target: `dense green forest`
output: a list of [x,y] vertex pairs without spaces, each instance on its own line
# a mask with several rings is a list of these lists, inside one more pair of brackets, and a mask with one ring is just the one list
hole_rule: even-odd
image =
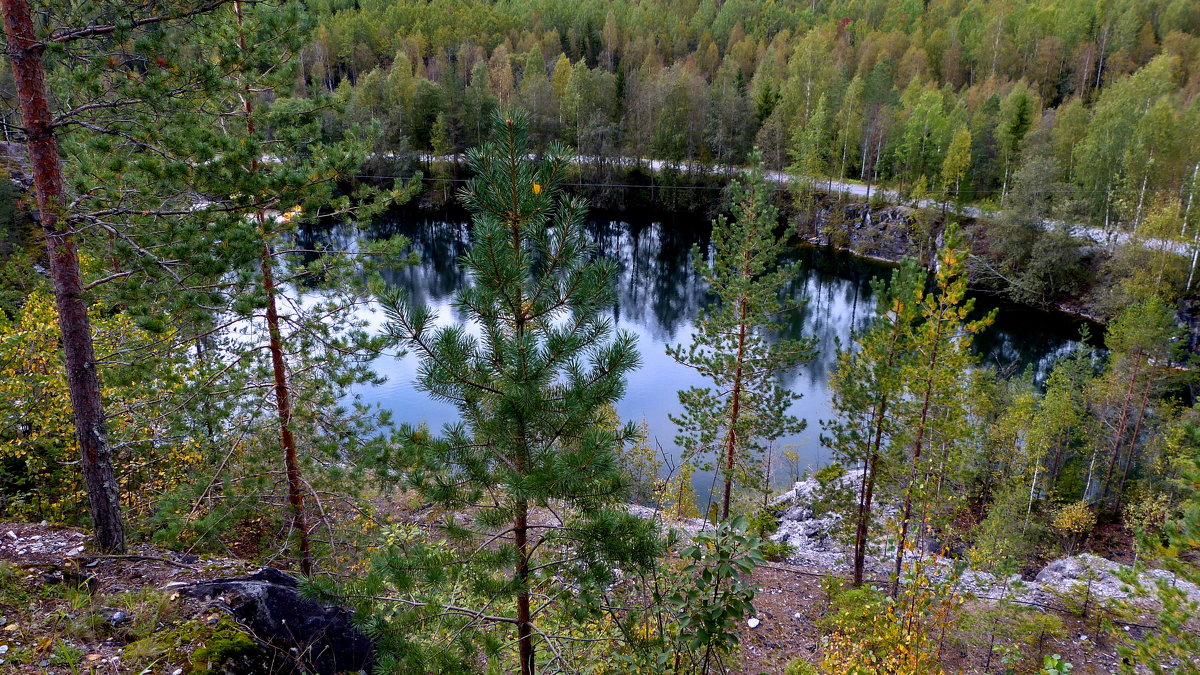
[[[1111,1],[494,2],[149,0],[143,3],[6,0],[0,221],[0,663],[25,672],[337,672],[314,647],[243,634],[219,608],[182,609],[181,593],[143,581],[138,563],[197,573],[239,559],[297,571],[303,597],[349,608],[377,673],[814,673],[1069,672],[1200,672],[1200,405],[1196,405],[1192,318],[1200,210],[1200,2]],[[588,196],[607,202],[652,183],[685,188],[654,207],[719,213],[706,245],[688,258],[713,300],[667,353],[706,383],[684,388],[665,380],[658,395],[678,402],[674,429],[650,429],[615,412],[646,348],[610,318],[618,272],[587,230]],[[878,213],[894,213],[909,246],[873,284],[873,316],[830,350],[830,419],[798,419],[783,375],[816,357],[817,340],[780,338],[782,315],[804,307],[782,291],[799,272],[790,253],[807,242],[844,245]],[[1038,376],[982,364],[974,345],[998,315],[977,309],[971,287],[1032,305],[1067,305],[1105,320]],[[461,208],[470,218],[448,316],[384,279],[418,260],[408,239],[366,237],[370,224],[410,203]],[[456,422],[433,429],[419,408],[394,416],[361,401],[361,387],[383,381],[372,364],[402,351],[416,360],[415,387],[456,411]],[[809,426],[831,458],[782,495],[771,494],[772,443]],[[700,517],[690,475],[710,469],[721,486],[721,506]],[[57,559],[33,554],[73,529],[86,526],[91,538]],[[683,464],[665,462],[653,438],[676,433]],[[346,223],[359,228],[350,240],[324,236]]]
[[[1055,303],[1083,295],[1107,270],[1078,256],[1065,239],[1079,232],[1065,225],[1048,235],[1030,233],[1028,225],[1045,220],[1088,225],[1104,233],[1182,242],[1194,254],[1200,207],[1194,205],[1200,184],[1200,154],[1195,143],[1179,142],[1200,132],[1196,95],[1200,88],[1200,10],[1193,1],[1166,2],[879,2],[491,3],[365,2],[329,4],[302,61],[305,87],[326,89],[348,101],[344,113],[330,116],[326,128],[335,135],[351,123],[380,123],[379,151],[388,158],[373,161],[367,175],[411,175],[414,152],[454,153],[481,142],[491,108],[517,106],[530,111],[534,148],[557,139],[583,155],[739,165],[758,147],[768,168],[789,168],[803,177],[798,188],[815,190],[829,180],[885,183],[909,198],[972,203],[1009,214],[995,228],[974,235],[989,264],[974,265],[972,276],[1025,302]],[[585,181],[601,185],[630,182],[617,167],[602,162],[585,170]],[[1089,312],[1107,316],[1128,297],[1089,301]],[[1191,270],[1167,275],[1173,285],[1190,289],[1195,280]]]
[[[805,166],[821,176],[888,181],[970,199],[1001,202],[1024,167],[1047,164],[1040,180],[1063,185],[1062,212],[1097,222],[1140,223],[1159,196],[1185,203],[1195,187],[1196,148],[1175,140],[1196,133],[1200,9],[1185,0],[1170,2],[730,2],[503,3],[355,2],[352,9],[332,3],[303,58],[307,86],[350,89],[347,119],[377,119],[393,152],[403,142],[417,151],[456,152],[481,142],[489,107],[518,105],[530,111],[534,145],[560,139],[583,153],[740,164],[757,145],[769,167],[786,167],[798,153],[814,155]],[[967,178],[945,183],[943,170],[957,134],[969,141]]]

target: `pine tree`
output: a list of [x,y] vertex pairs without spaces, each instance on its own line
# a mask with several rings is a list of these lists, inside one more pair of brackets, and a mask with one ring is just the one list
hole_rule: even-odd
[[[182,450],[198,444],[209,465],[159,500],[164,509],[155,520],[156,536],[195,532],[210,503],[222,501],[221,488],[254,475],[287,476],[295,515],[302,485],[298,464],[305,450],[357,447],[359,410],[344,416],[336,394],[352,380],[372,379],[364,364],[379,346],[345,320],[366,289],[358,262],[372,248],[336,252],[326,245],[294,246],[303,219],[321,214],[366,214],[380,203],[368,189],[349,195],[335,195],[336,182],[356,172],[364,159],[367,133],[350,134],[333,148],[319,141],[322,116],[337,106],[327,98],[289,98],[307,21],[299,3],[245,5],[231,1],[199,5],[164,3],[117,7],[95,3],[48,3],[53,32],[39,35],[45,86],[53,96],[52,125],[40,130],[55,143],[61,196],[70,202],[55,215],[86,257],[73,303],[123,315],[146,331],[147,339],[116,351],[113,365],[93,358],[89,370],[113,380],[118,371],[140,370],[138,381],[172,381],[162,396],[179,397],[152,416],[147,408],[109,412],[109,416],[139,414],[143,425]],[[271,412],[286,471],[246,471],[247,449],[266,439],[267,412]],[[146,441],[114,437],[115,464],[135,464]],[[77,420],[102,437],[106,420],[95,421],[99,391]],[[318,287],[328,295],[289,312],[287,298]],[[115,548],[111,528],[97,523],[97,540],[103,548]],[[273,485],[257,484],[254,505],[260,509]],[[103,481],[108,501],[116,504],[116,479]],[[66,321],[62,326],[76,340],[79,321]],[[271,380],[273,397],[262,397],[262,380]],[[121,44],[127,58],[110,58],[114,44]],[[195,502],[179,502],[195,488]],[[48,42],[67,46],[41,51]]]
[[[1159,533],[1141,536],[1139,543],[1156,564],[1172,572],[1178,579],[1156,581],[1158,630],[1148,632],[1140,639],[1117,648],[1122,657],[1120,672],[1185,673],[1194,674],[1200,672],[1200,665],[1196,661],[1196,654],[1200,652],[1200,638],[1191,627],[1200,605],[1184,584],[1200,582],[1200,568],[1193,554],[1200,539],[1200,461],[1196,460],[1200,428],[1197,422],[1197,409],[1187,411],[1174,423],[1185,438],[1186,449],[1179,459],[1179,475],[1173,487],[1182,498]],[[1124,579],[1141,592],[1150,591],[1141,580],[1130,574]]]
[[[462,421],[446,427],[440,438],[410,429],[407,449],[421,468],[412,473],[413,485],[439,505],[476,508],[476,525],[484,536],[471,562],[482,567],[462,570],[458,582],[472,583],[487,612],[446,611],[486,624],[488,615],[512,610],[494,623],[516,627],[519,671],[527,675],[536,669],[535,641],[551,639],[536,627],[534,611],[559,602],[584,602],[563,586],[567,579],[588,589],[611,581],[613,567],[650,564],[657,550],[647,524],[611,507],[627,487],[617,451],[638,436],[634,424],[614,429],[607,411],[623,395],[626,373],[639,364],[634,337],[622,332],[612,338],[611,322],[602,315],[612,299],[613,263],[594,257],[584,227],[585,204],[562,193],[569,160],[560,147],[552,147],[542,161],[528,161],[527,119],[522,113],[496,117],[493,140],[467,154],[474,176],[459,194],[472,215],[472,246],[462,261],[474,280],[457,295],[456,307],[480,330],[477,336],[464,324],[436,327],[431,313],[394,293],[383,300],[390,319],[386,331],[416,353],[421,362],[418,386],[435,398],[456,404]],[[530,520],[536,506],[559,515],[548,522]],[[467,538],[469,528],[449,524],[450,535]],[[500,545],[498,551],[487,551],[489,541]]]
[[781,262],[787,235],[776,235],[778,211],[771,203],[771,190],[766,183],[760,155],[755,154],[754,165],[745,182],[735,183],[733,190],[733,221],[722,215],[714,224],[712,261],[696,252],[699,269],[719,303],[700,317],[692,343],[686,349],[681,345],[668,347],[667,354],[712,381],[713,387],[693,387],[678,393],[684,412],[671,418],[681,429],[676,441],[692,459],[715,454],[723,479],[721,518],[728,519],[733,484],[757,485],[752,475],[764,443],[803,429],[805,422],[788,413],[789,404],[800,396],[783,388],[778,379],[779,374],[811,358],[813,341],[781,339],[775,334],[776,317],[784,308],[779,295],[794,270]]
[[[893,597],[898,591],[915,502],[920,502],[924,511],[930,506],[931,496],[927,482],[933,466],[928,455],[930,448],[939,447],[947,454],[965,431],[962,421],[965,412],[964,375],[975,360],[969,346],[973,336],[992,323],[995,311],[977,320],[968,320],[975,302],[966,298],[965,252],[957,247],[957,235],[952,229],[947,235],[947,245],[940,251],[934,289],[919,296],[920,318],[909,339],[911,358],[907,360],[901,374],[906,384],[906,395],[900,411],[900,424],[905,430],[905,453],[909,466],[902,488],[903,495],[893,580]],[[943,456],[938,463],[942,472],[949,463]]]
[[42,56],[47,45],[35,32],[32,12],[27,0],[14,0],[3,5],[4,23],[13,72],[32,165],[41,226],[45,237],[64,351],[64,358],[78,445],[81,451],[81,466],[86,483],[94,535],[101,552],[124,553],[126,545],[124,524],[121,516],[117,478],[112,459],[112,448],[108,438],[91,328],[80,265],[77,236],[65,212],[68,205],[58,141],[49,103]]
[[1096,381],[1094,394],[1097,401],[1097,414],[1104,422],[1105,465],[1102,472],[1095,465],[1089,472],[1084,498],[1097,501],[1103,506],[1115,503],[1114,511],[1120,511],[1125,484],[1143,443],[1142,434],[1152,410],[1151,402],[1162,393],[1163,386],[1176,375],[1170,365],[1179,359],[1179,330],[1170,307],[1156,295],[1129,307],[1109,325],[1104,341],[1110,350],[1108,371]]
[[853,347],[839,351],[836,368],[830,380],[834,418],[826,423],[822,442],[832,449],[839,461],[847,465],[862,465],[862,475],[855,515],[853,582],[855,588],[862,585],[876,483],[890,455],[886,452],[888,445],[898,432],[895,407],[904,391],[904,382],[901,378],[902,369],[911,357],[909,340],[914,322],[919,318],[920,306],[917,301],[926,281],[926,273],[914,260],[908,259],[894,272],[889,283],[873,280],[872,285],[876,295],[876,315],[866,332],[857,337]]

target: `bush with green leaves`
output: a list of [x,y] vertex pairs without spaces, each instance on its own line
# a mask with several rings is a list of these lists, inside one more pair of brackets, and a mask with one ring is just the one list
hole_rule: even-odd
[[687,563],[682,571],[685,583],[665,599],[667,605],[677,612],[680,634],[685,637],[687,648],[700,659],[703,667],[730,654],[738,642],[736,628],[742,619],[754,612],[753,601],[755,589],[746,576],[764,562],[761,553],[761,540],[746,532],[748,524],[744,518],[736,518],[719,526],[715,531],[698,533],[694,543],[680,551],[680,557]]
[[1039,675],[1068,675],[1073,668],[1073,664],[1062,659],[1058,653],[1051,655],[1045,655],[1043,661],[1043,667]]
[[[741,516],[720,523],[715,529],[699,533],[679,551],[679,560],[664,562],[648,580],[633,585],[631,597],[610,601],[611,619],[626,642],[612,657],[612,669],[601,672],[625,673],[630,672],[680,675],[728,671],[739,643],[738,630],[741,623],[754,612],[755,589],[749,578],[750,572],[763,563],[762,540],[750,533],[748,519]],[[642,593],[635,609],[631,598]]]
[[794,659],[785,666],[784,675],[817,675],[818,671],[814,665],[802,659]]
[[835,462],[819,469],[813,475],[814,478],[822,488],[827,487],[832,483],[846,475],[847,471],[843,465]]

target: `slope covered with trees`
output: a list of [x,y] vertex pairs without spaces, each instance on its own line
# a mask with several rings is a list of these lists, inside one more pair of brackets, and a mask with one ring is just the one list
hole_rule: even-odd
[[1160,197],[1185,204],[1195,188],[1195,145],[1172,141],[1197,134],[1196,94],[1200,92],[1200,9],[1186,0],[1163,2],[1016,1],[846,2],[837,0],[760,2],[415,2],[367,1],[348,5],[326,0],[326,13],[303,59],[308,86],[351,90],[348,116],[381,118],[390,135],[417,150],[459,150],[479,143],[488,107],[518,105],[531,112],[534,143],[563,140],[589,155],[619,155],[742,164],[756,145],[770,168],[784,167],[799,153],[807,174],[896,183],[904,192],[923,182],[927,191],[1003,204],[1026,166],[1048,164],[1045,177],[1064,188],[1055,206],[1088,222],[1140,224]]
[[[1188,259],[1154,240],[1196,244],[1200,163],[1200,7],[1193,0],[1111,1],[495,2],[148,0],[142,3],[3,2],[8,58],[5,231],[0,239],[0,513],[5,519],[92,525],[94,553],[59,546],[65,558],[22,560],[51,527],[14,524],[0,541],[0,609],[6,618],[3,658],[21,668],[84,668],[82,644],[123,654],[112,668],[146,672],[165,662],[198,671],[216,667],[214,633],[168,634],[170,595],[121,596],[142,614],[129,628],[95,602],[79,556],[105,566],[150,560],[188,568],[147,543],[298,568],[309,595],[354,606],[383,672],[731,672],[760,662],[738,645],[762,625],[755,603],[812,630],[812,651],[776,644],[776,671],[925,673],[1003,668],[1067,672],[1053,645],[1132,673],[1143,667],[1196,672],[1196,594],[1177,580],[1197,581],[1200,409],[1175,301],[1197,282]],[[812,357],[815,341],[779,339],[794,228],[783,226],[765,170],[788,167],[796,213],[823,209],[822,182],[848,179],[1000,210],[970,230],[975,256],[956,227],[924,231],[932,272],[908,258],[876,290],[873,320],[837,348],[822,442],[836,460],[800,484],[810,499],[794,506],[769,500],[762,447],[805,422],[792,416],[780,373]],[[647,430],[614,414],[640,347],[608,319],[615,272],[590,241],[576,184],[615,179],[619,157],[664,159],[678,175],[705,163],[753,166],[733,187],[731,214],[715,220],[710,250],[692,254],[717,300],[674,356],[713,384],[677,392],[687,468],[662,476]],[[1102,256],[1115,284],[1098,301],[1112,317],[1101,339],[1057,360],[1044,381],[982,367],[971,346],[995,316],[973,310],[968,273],[1005,279],[1009,294],[1030,302],[1060,295],[1080,254],[1072,223],[1088,223],[1131,241]],[[367,220],[417,192],[409,177],[417,152],[467,153],[467,166],[435,164],[435,181],[463,180],[458,199],[472,215],[449,323],[391,288],[375,273],[411,261],[404,239],[334,238],[328,222]],[[417,386],[456,409],[458,421],[430,431],[418,409],[395,421],[353,398],[354,386],[379,381],[371,360],[402,349],[418,354]],[[1033,613],[1016,580],[1086,550],[1129,563],[1108,577],[1146,586],[1137,605],[1092,598],[1093,569]],[[816,529],[847,565],[804,566],[779,525],[790,517]],[[702,521],[686,493],[691,469],[709,462],[724,485],[722,511]],[[761,589],[774,572],[819,577],[778,605]],[[956,218],[914,208],[906,228]],[[309,653],[269,653],[303,670]],[[576,170],[563,143],[595,159]],[[387,313],[382,326],[360,310],[376,303]],[[1067,627],[1105,640],[1070,641]]]

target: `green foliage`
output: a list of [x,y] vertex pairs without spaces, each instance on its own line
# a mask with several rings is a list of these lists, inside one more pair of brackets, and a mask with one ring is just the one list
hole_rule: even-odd
[[[747,532],[748,522],[743,516],[721,522],[715,529],[698,533],[693,542],[680,549],[681,566],[659,581],[663,586],[657,587],[651,604],[643,611],[630,615],[628,635],[638,635],[637,626],[643,627],[642,635],[629,642],[629,653],[618,662],[623,672],[639,672],[689,674],[721,672],[730,667],[739,642],[738,633],[741,623],[754,612],[753,602],[755,590],[748,576],[763,560],[760,539]],[[666,627],[661,632],[655,626]]]
[[207,637],[202,645],[192,654],[191,662],[195,668],[192,672],[202,675],[218,675],[233,669],[261,667],[264,657],[263,648],[244,632],[235,630],[220,634],[215,634]]
[[[659,549],[652,526],[621,509],[629,479],[617,460],[624,446],[638,439],[635,425],[613,425],[610,411],[624,391],[625,374],[639,362],[634,337],[623,332],[615,336],[603,311],[611,300],[613,263],[594,257],[583,224],[584,204],[563,194],[567,155],[553,147],[540,161],[530,161],[527,116],[517,113],[494,119],[492,140],[467,154],[475,176],[460,193],[473,215],[472,244],[462,261],[473,281],[460,290],[456,303],[482,333],[477,337],[462,324],[436,326],[427,307],[414,305],[397,290],[384,294],[388,335],[416,353],[421,363],[418,386],[435,398],[455,403],[462,418],[436,435],[405,426],[378,460],[380,476],[402,478],[428,500],[450,510],[443,527],[449,542],[428,544],[406,538],[380,552],[368,577],[350,587],[352,596],[370,597],[419,592],[419,602],[378,604],[369,625],[381,639],[385,667],[464,667],[481,650],[510,670],[518,668],[499,633],[511,625],[543,636],[580,622],[598,612],[598,596],[621,572],[634,573],[652,566]],[[411,633],[387,628],[418,619],[432,632]],[[449,643],[430,638],[443,629],[458,637]],[[458,522],[453,510],[471,508],[471,521]],[[533,602],[539,609],[536,624],[530,620]]]
[[762,507],[757,509],[749,516],[747,529],[748,533],[762,540],[760,546],[761,555],[764,559],[772,561],[781,561],[790,556],[794,551],[794,547],[783,541],[777,542],[767,539],[770,535],[777,531],[780,523],[779,510],[769,507]]
[[[1195,630],[1195,619],[1200,611],[1200,604],[1178,585],[1163,579],[1156,580],[1153,589],[1146,588],[1135,578],[1126,578],[1137,589],[1143,593],[1152,589],[1159,604],[1158,619],[1159,629],[1148,633],[1140,639],[1118,649],[1123,657],[1121,669],[1123,673],[1137,673],[1140,666],[1154,673],[1200,673],[1195,654],[1200,653],[1200,639]],[[1200,462],[1195,455],[1185,460],[1177,486],[1185,498],[1164,527],[1165,539],[1158,537],[1143,540],[1147,555],[1183,580],[1193,583],[1200,581],[1200,572],[1193,555],[1200,541]]]
[[756,537],[764,538],[775,532],[779,526],[779,515],[777,511],[768,507],[762,507],[753,512],[749,517],[748,522],[748,532]]
[[783,561],[790,557],[795,551],[795,547],[783,541],[778,542],[767,540],[762,543],[761,549],[761,553],[764,559],[774,562],[778,562]]
[[701,315],[691,344],[667,347],[668,355],[710,379],[712,387],[694,387],[678,393],[683,412],[670,418],[680,427],[676,443],[685,450],[685,457],[721,472],[726,487],[721,517],[728,517],[732,483],[744,486],[758,486],[759,457],[767,443],[804,428],[804,422],[788,412],[789,405],[800,396],[780,386],[777,375],[812,357],[812,340],[782,340],[775,335],[775,317],[782,307],[780,292],[792,270],[780,264],[786,237],[775,234],[779,214],[771,202],[760,159],[756,163],[745,184],[736,181],[733,188],[734,219],[722,216],[714,223],[711,260],[697,251],[692,255],[719,304]]
[[986,649],[985,667],[999,668],[1009,672],[1027,672],[1040,665],[1042,649],[1047,645],[1067,637],[1068,633],[1060,616],[1029,606],[1011,602],[1012,595],[1021,592],[1021,584],[1006,586],[1004,596],[997,601],[975,604],[961,614],[961,639],[966,645]]
[[682,462],[672,473],[668,480],[662,483],[662,489],[659,501],[665,519],[674,521],[691,518],[700,518],[697,496],[694,490],[692,479],[695,468],[690,462]]
[[701,653],[704,661],[726,655],[739,642],[735,628],[743,618],[753,612],[754,589],[745,576],[763,561],[760,552],[761,542],[755,537],[746,534],[747,522],[741,518],[736,518],[713,531],[697,534],[694,544],[681,549],[680,558],[686,562],[682,574],[698,583],[677,589],[665,598],[665,602],[679,613],[679,630],[693,654]]
[[794,659],[785,666],[784,675],[817,675],[818,671],[811,663],[802,659]]
[[823,489],[846,475],[847,471],[842,464],[835,462],[819,469],[813,475],[813,477]]
[[953,626],[963,599],[954,592],[955,574],[949,580],[935,581],[926,561],[919,559],[906,568],[903,587],[897,597],[893,598],[869,586],[854,588],[831,587],[831,609],[819,623],[827,634],[822,661],[822,672],[863,674],[885,672],[919,674],[940,672],[941,637]]
[[1043,662],[1043,666],[1040,675],[1068,675],[1074,666],[1070,662],[1066,662],[1058,653],[1051,655],[1045,655]]
[[[881,468],[886,473],[894,455],[886,451],[899,430],[894,407],[905,391],[900,369],[910,356],[908,336],[919,316],[918,300],[925,285],[925,273],[914,260],[907,259],[892,274],[890,284],[877,279],[871,282],[877,297],[875,318],[865,333],[855,336],[855,348],[838,349],[835,369],[830,379],[834,417],[823,423],[822,443],[833,451],[839,466],[863,466],[863,474],[855,501],[858,505],[852,520],[855,526],[854,553],[855,580],[861,584],[868,537],[873,525],[872,514],[874,492]],[[843,508],[852,508],[848,502]]]
[[[343,138],[322,138],[326,116],[340,112],[340,103],[326,93],[296,91],[297,66],[313,25],[301,2],[123,7],[108,3],[49,3],[38,31],[58,31],[42,58],[70,206],[64,216],[81,250],[84,302],[90,305],[104,399],[125,506],[139,531],[169,544],[215,545],[231,530],[249,523],[267,530],[282,519],[274,500],[282,473],[282,432],[275,400],[287,389],[292,407],[286,414],[311,490],[349,492],[345,469],[362,445],[376,442],[378,413],[355,405],[346,388],[376,379],[368,364],[385,342],[367,335],[355,310],[368,296],[374,246],[345,251],[309,229],[320,218],[369,217],[391,201],[408,199],[411,189],[373,189],[354,184],[374,130],[355,126]],[[63,497],[65,469],[51,472],[27,463],[1,469],[13,510],[71,521],[76,515]],[[57,409],[29,429],[1,432],[5,448],[38,445],[39,455],[60,464],[75,458],[69,420]],[[12,382],[47,404],[65,393],[48,386],[60,370],[35,359],[55,355],[39,329]],[[3,252],[5,312],[39,313],[44,304],[32,284],[7,285],[7,273],[24,262],[9,251],[7,232]],[[267,343],[274,336],[283,355],[283,386],[263,389],[273,376]],[[277,326],[263,325],[268,299],[283,307]],[[35,499],[26,483],[33,474],[44,477],[43,496]],[[9,153],[24,173],[22,153]]]
[[939,254],[933,287],[917,296],[920,320],[907,335],[906,350],[915,357],[900,362],[900,378],[905,382],[904,395],[896,402],[897,428],[901,429],[899,449],[907,465],[907,477],[901,480],[902,507],[894,577],[898,579],[915,504],[921,514],[920,527],[948,528],[965,505],[952,486],[962,478],[952,473],[954,467],[964,466],[956,459],[971,431],[967,424],[969,380],[965,376],[977,360],[970,347],[974,337],[994,321],[996,310],[973,319],[974,299],[966,297],[967,283],[965,272],[966,252],[960,248],[957,232],[950,230]]
[[1123,512],[1123,524],[1132,534],[1136,561],[1140,554],[1144,541],[1153,536],[1160,530],[1170,512],[1171,505],[1169,496],[1163,492],[1155,494],[1144,494],[1130,500],[1126,505]]
[[[75,464],[78,452],[70,412],[69,394],[61,358],[61,346],[53,299],[39,290],[28,295],[11,320],[0,314],[0,424],[0,513],[9,518],[50,519],[77,523],[84,515],[80,510],[86,502]],[[167,400],[184,386],[186,363],[181,357],[158,360],[159,377],[144,382],[137,367],[113,367],[103,382],[106,398],[116,412],[108,420],[110,437],[119,444],[116,459],[128,469],[121,474],[126,509],[136,519],[154,513],[153,496],[186,479],[202,461],[197,442],[188,438],[169,450],[154,443],[155,438],[171,434],[173,428],[161,418]],[[98,351],[151,349],[155,340],[136,328],[126,314],[97,312],[93,324]]]
[[[1200,210],[1194,207],[1200,158],[1193,144],[1176,142],[1196,135],[1200,121],[1191,105],[1199,30],[1187,0],[1155,4],[1124,0],[1097,4],[1027,0],[998,4],[782,0],[763,7],[750,3],[615,2],[565,8],[547,0],[505,4],[400,1],[389,3],[333,3],[305,56],[299,80],[310,94],[340,91],[349,102],[345,115],[331,115],[328,127],[335,136],[366,120],[380,119],[388,137],[385,175],[407,175],[414,151],[470,147],[482,138],[493,107],[518,103],[535,115],[535,148],[553,140],[574,144],[582,154],[658,159],[672,165],[666,183],[694,185],[707,174],[706,162],[743,164],[756,146],[770,169],[790,168],[796,210],[805,218],[816,216],[833,242],[844,236],[835,213],[818,214],[826,176],[910,189],[923,180],[933,202],[985,205],[1004,212],[1000,222],[983,225],[978,269],[990,285],[1023,301],[1052,305],[1088,290],[1097,252],[1078,230],[1064,225],[1039,233],[1042,221],[1085,222],[1108,233],[1141,233],[1152,204],[1161,199],[1189,212],[1157,236],[1196,248]],[[601,195],[620,203],[612,166],[601,161],[583,168]],[[1115,265],[1113,290],[1146,268],[1132,260]],[[1106,314],[1123,306],[1120,298],[1096,299]],[[676,190],[666,190],[663,203],[683,202]],[[1171,275],[1171,284],[1188,285],[1183,276]],[[1117,258],[1138,246],[1118,246]]]
[[[667,487],[661,482],[662,463],[655,448],[650,444],[648,423],[644,420],[637,426],[637,437],[620,449],[620,461],[624,468],[628,482],[628,499],[635,504],[649,505],[672,499]],[[610,410],[609,422],[613,431],[619,430],[620,422],[614,410]],[[673,495],[677,500],[680,495]]]
[[179,664],[184,666],[186,672],[202,675],[219,675],[230,672],[251,672],[269,669],[278,655],[270,653],[246,633],[229,617],[213,615],[162,624],[157,631],[145,637],[127,643],[122,650],[122,661],[134,669],[151,669],[164,664]]

